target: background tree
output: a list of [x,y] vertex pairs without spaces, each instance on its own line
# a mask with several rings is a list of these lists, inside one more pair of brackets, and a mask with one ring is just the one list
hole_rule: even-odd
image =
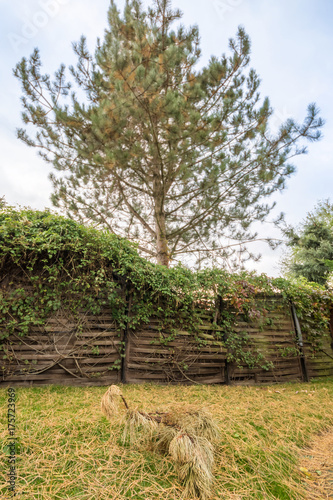
[[23,122],[36,128],[35,136],[21,128],[17,136],[30,146],[38,148],[41,156],[57,170],[51,177],[54,186],[53,203],[65,210],[68,216],[100,226],[140,243],[139,249],[161,264],[167,265],[185,254],[194,254],[199,262],[211,254],[225,257],[233,246],[257,238],[250,230],[251,222],[265,220],[272,207],[263,201],[275,191],[284,189],[286,179],[295,171],[289,159],[306,151],[299,143],[301,139],[318,140],[322,123],[314,105],[310,105],[304,123],[300,126],[291,119],[282,125],[276,136],[269,133],[268,121],[273,111],[267,98],[261,102],[258,90],[260,81],[254,70],[249,68],[250,41],[243,28],[239,28],[236,38],[230,41],[230,56],[212,57],[207,65],[199,70],[197,66],[200,56],[198,28],[171,27],[182,17],[180,11],[171,9],[169,0],[156,0],[146,13],[138,0],[127,0],[122,17],[112,0],[108,15],[108,26],[103,43],[98,42],[94,57],[89,53],[84,36],[73,48],[79,60],[76,67],[70,67],[73,83],[87,97],[81,104],[77,92],[70,91],[73,85],[66,80],[64,64],[55,74],[54,80],[41,72],[41,61],[37,48],[28,61],[24,57],[14,70],[23,87]]
[[0,196],[0,209],[1,209],[7,206],[6,199],[5,201],[5,196]]
[[333,269],[333,204],[327,200],[319,203],[314,210],[307,215],[303,223],[297,228],[288,227],[285,232],[288,238],[288,245],[291,251],[287,258],[283,260],[283,267],[285,272],[291,276],[304,277],[308,280],[322,285],[326,283]]

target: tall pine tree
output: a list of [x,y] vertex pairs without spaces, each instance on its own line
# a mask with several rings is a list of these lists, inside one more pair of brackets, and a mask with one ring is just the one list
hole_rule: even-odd
[[41,61],[37,48],[28,61],[24,57],[13,72],[23,86],[23,123],[35,126],[36,135],[30,137],[25,129],[18,129],[18,137],[30,146],[37,147],[42,157],[53,165],[56,171],[51,177],[54,186],[53,203],[66,210],[68,215],[84,222],[88,221],[140,243],[138,248],[161,264],[166,265],[190,253],[200,261],[213,253],[225,257],[232,246],[255,238],[250,229],[251,222],[264,220],[272,208],[263,200],[275,191],[284,189],[286,179],[295,171],[289,158],[305,152],[300,139],[318,140],[322,122],[314,105],[310,105],[304,123],[300,125],[289,119],[274,137],[269,131],[268,120],[272,113],[268,98],[261,102],[258,90],[260,81],[254,70],[249,68],[250,41],[243,28],[239,28],[236,38],[229,43],[230,55],[213,56],[205,67],[198,69],[200,54],[198,30],[196,26],[186,29],[178,23],[182,15],[179,10],[171,10],[170,0],[156,0],[146,12],[139,0],[127,0],[123,15],[117,10],[115,3],[111,1],[104,41],[98,44],[94,57],[89,53],[84,36],[73,46],[78,59],[77,67],[70,67],[73,82],[86,97],[82,104],[65,77],[64,64],[55,74],[54,80],[41,72]]

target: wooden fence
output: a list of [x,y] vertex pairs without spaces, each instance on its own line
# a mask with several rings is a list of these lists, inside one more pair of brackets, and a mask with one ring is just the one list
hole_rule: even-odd
[[158,317],[152,317],[148,323],[134,330],[119,327],[112,317],[112,311],[106,308],[98,316],[82,313],[76,318],[70,318],[59,311],[42,327],[35,327],[23,338],[16,332],[4,341],[1,356],[0,386],[18,386],[54,384],[88,386],[118,383],[140,383],[147,382],[181,384],[252,384],[279,383],[289,381],[305,381],[313,377],[333,376],[333,359],[332,328],[324,338],[321,350],[313,354],[293,308],[287,306],[280,296],[257,299],[269,304],[264,328],[259,318],[248,323],[238,318],[235,331],[239,333],[246,332],[248,336],[248,350],[263,356],[268,363],[267,368],[251,368],[243,361],[231,363],[225,343],[229,335],[220,328],[220,340],[216,340],[213,314],[203,308],[199,312],[201,323],[199,327],[200,332],[196,337],[186,331],[180,331],[172,340],[168,340],[170,332],[164,330]]

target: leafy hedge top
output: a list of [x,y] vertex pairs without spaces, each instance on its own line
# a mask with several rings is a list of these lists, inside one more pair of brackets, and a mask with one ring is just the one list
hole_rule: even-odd
[[123,257],[126,253],[129,261],[136,258],[137,254],[132,244],[126,240],[111,234],[81,225],[71,220],[47,211],[39,211],[27,210],[17,211],[10,208],[3,210],[0,214],[0,253],[1,263],[7,257],[15,263],[28,264],[28,259],[45,254],[49,259],[62,257],[66,252],[72,256],[83,258],[90,258],[91,263],[100,259],[121,263]]
[[30,295],[21,287],[7,289],[1,287],[0,326],[5,324],[7,333],[18,327],[24,335],[30,324],[42,324],[47,316],[64,305],[73,311],[80,307],[97,313],[104,304],[114,305],[114,316],[120,323],[127,322],[124,297],[119,294],[119,281],[115,283],[115,276],[130,288],[134,296],[131,320],[132,324],[147,320],[153,314],[159,313],[167,321],[176,322],[175,317],[189,328],[195,324],[193,312],[194,304],[198,302],[205,303],[207,308],[215,309],[218,297],[222,297],[224,307],[221,322],[230,325],[230,314],[240,313],[249,319],[258,315],[257,294],[272,296],[280,292],[287,301],[291,300],[295,303],[299,317],[313,338],[318,339],[327,328],[330,310],[333,305],[333,294],[321,286],[301,280],[293,281],[245,272],[232,275],[221,269],[210,269],[194,272],[180,265],[170,269],[149,262],[139,256],[134,245],[127,240],[106,232],[87,227],[47,211],[19,210],[5,208],[0,213],[0,286],[5,275],[11,274],[11,268],[20,269],[35,291]]

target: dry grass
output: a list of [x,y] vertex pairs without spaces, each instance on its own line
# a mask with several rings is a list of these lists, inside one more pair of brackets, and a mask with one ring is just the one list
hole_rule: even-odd
[[[330,492],[323,465],[314,470],[322,470],[323,485],[316,478],[315,494],[308,489],[310,481],[300,467],[313,471],[304,458],[309,452],[304,450],[318,434],[333,428],[333,380],[305,384],[290,384],[269,387],[179,386],[162,387],[151,385],[122,387],[126,399],[143,411],[167,411],[169,405],[187,403],[206,407],[219,422],[220,436],[216,444],[213,491],[211,500],[324,499],[333,494],[333,485]],[[123,424],[120,415],[115,414],[111,425],[101,413],[100,404],[105,388],[77,388],[50,386],[43,388],[17,388],[16,420],[18,443],[17,470],[17,492],[19,498],[49,500],[79,499],[84,500],[175,500],[183,497],[183,490],[172,460],[149,450],[122,445]],[[1,388],[0,395],[1,412],[0,419],[1,452],[0,457],[0,499],[6,498],[6,476],[8,469],[5,444],[7,439],[7,392]]]
[[320,434],[312,441],[311,446],[303,450],[300,462],[300,469],[304,476],[307,484],[308,497],[312,500],[319,500],[333,498],[333,432],[327,432],[329,433]]

